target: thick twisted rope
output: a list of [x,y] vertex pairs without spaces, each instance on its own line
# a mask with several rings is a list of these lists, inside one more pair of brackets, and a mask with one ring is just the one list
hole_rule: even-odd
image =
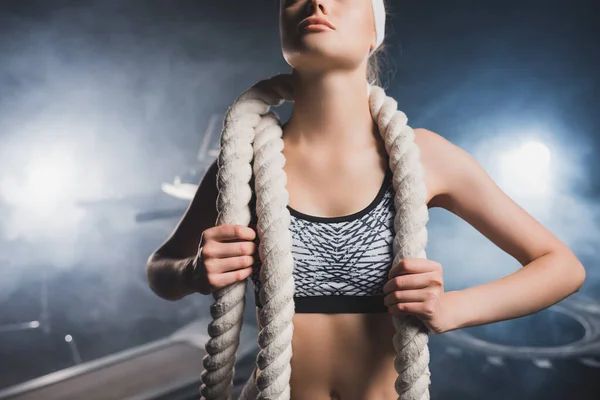
[[[259,294],[263,306],[258,313],[261,328],[258,339],[259,349],[256,368],[247,382],[240,397],[244,400],[266,399],[290,400],[290,387],[294,306],[293,297],[294,293],[292,243],[289,212],[287,208],[289,197],[286,189],[287,177],[283,170],[285,158],[281,152],[283,145],[281,124],[277,116],[270,108],[292,99],[289,75],[278,75],[258,83],[243,93],[230,108],[225,119],[218,162],[218,178],[219,196],[217,200],[218,217],[217,224],[234,224],[249,225],[251,218],[249,204],[252,193],[250,181],[254,171],[256,197],[257,229],[260,240],[259,253],[262,263],[260,274],[262,288]],[[385,144],[393,176],[396,215],[394,221],[396,235],[393,242],[394,264],[405,258],[425,257],[427,238],[426,224],[428,220],[424,174],[419,161],[419,149],[414,142],[414,132],[407,124],[406,115],[397,109],[397,103],[378,86],[370,86],[369,108]],[[203,400],[229,399],[244,309],[247,279],[212,293],[215,301],[211,308],[212,321],[207,332],[211,337],[207,343],[201,392]],[[429,358],[427,330],[417,318],[392,316],[395,332],[393,343],[397,354],[394,365],[399,375],[394,387],[401,400],[429,400]]]
[[[426,225],[428,220],[427,193],[423,168],[419,161],[420,153],[419,147],[414,143],[414,133],[411,127],[407,125],[407,116],[397,109],[397,102],[392,98],[387,96],[381,87],[372,86],[369,102],[371,113],[385,144],[393,176],[395,214],[394,225],[396,234],[393,243],[394,265],[406,258],[426,258],[425,248],[428,240]],[[393,338],[393,344],[397,354],[394,365],[399,375],[395,383],[395,388],[400,400],[425,400],[430,398],[428,388],[430,383],[428,338],[426,327],[415,317],[408,316],[400,317],[393,315],[392,319],[396,332]]]

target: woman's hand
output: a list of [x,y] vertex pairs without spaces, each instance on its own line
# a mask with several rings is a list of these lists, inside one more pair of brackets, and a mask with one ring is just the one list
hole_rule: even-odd
[[226,224],[210,228],[203,232],[197,257],[194,262],[194,271],[191,284],[200,294],[209,294],[217,290],[247,278],[253,273],[253,266],[258,259],[257,246],[253,241],[256,237],[256,231],[250,227],[242,225]]
[[443,306],[443,298],[444,292],[442,268],[441,264],[431,260],[419,258],[401,260],[398,264],[391,268],[389,274],[390,280],[384,285],[383,289],[385,296],[384,303],[388,308],[388,312],[393,315],[411,314],[419,318],[433,335],[448,331],[448,314]]

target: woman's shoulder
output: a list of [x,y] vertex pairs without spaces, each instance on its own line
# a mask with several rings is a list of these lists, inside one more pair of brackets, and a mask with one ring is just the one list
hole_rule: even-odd
[[451,209],[455,200],[456,194],[471,190],[475,186],[479,185],[484,181],[490,181],[489,176],[485,170],[472,155],[439,134],[424,128],[413,129],[415,136],[415,142],[420,150],[420,159],[425,173],[428,191],[428,203],[430,207],[440,207]]
[[419,147],[421,151],[421,158],[430,157],[438,157],[447,151],[449,147],[454,146],[450,141],[439,134],[430,130],[423,128],[412,128],[415,135],[414,141]]
[[436,206],[435,201],[431,202],[432,199],[440,197],[447,193],[449,188],[452,184],[452,167],[463,163],[465,157],[469,157],[468,153],[439,134],[430,130],[423,128],[414,128],[413,131],[415,135],[414,140],[420,151],[420,160],[425,173],[426,184],[428,192],[428,202],[431,207]]

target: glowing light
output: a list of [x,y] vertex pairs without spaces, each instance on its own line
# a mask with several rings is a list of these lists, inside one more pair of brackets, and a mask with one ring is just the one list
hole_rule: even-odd
[[82,193],[89,187],[90,176],[84,174],[88,169],[82,167],[82,161],[77,159],[77,155],[57,145],[53,148],[41,149],[30,149],[28,154],[29,160],[23,158],[17,168],[8,171],[4,170],[0,177],[0,200],[10,205],[12,209],[8,219],[3,222],[9,238],[25,237],[32,238],[46,237],[64,241],[68,235],[72,235],[72,231],[84,215],[84,209],[74,209],[73,200],[82,197]]
[[70,343],[72,340],[72,336],[70,335],[66,335],[65,337],[65,341],[68,343]]
[[501,155],[501,166],[502,182],[511,191],[532,195],[539,194],[547,194],[550,189],[551,178],[550,173],[551,158],[549,148],[542,143],[535,141],[531,141],[524,144],[518,148]]
[[37,161],[29,165],[26,178],[23,184],[22,190],[25,197],[23,201],[28,204],[38,206],[53,205],[73,194],[69,190],[73,182],[73,175],[76,170],[75,166],[70,162],[68,158],[52,158],[43,160]]

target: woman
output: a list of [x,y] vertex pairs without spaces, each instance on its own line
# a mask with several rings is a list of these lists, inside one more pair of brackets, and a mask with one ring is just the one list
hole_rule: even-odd
[[[394,369],[395,350],[391,339],[395,332],[392,316],[410,315],[418,319],[432,334],[519,317],[542,310],[577,291],[585,279],[585,270],[572,251],[504,194],[470,155],[434,132],[424,129],[412,130],[422,166],[426,207],[444,207],[473,226],[526,267],[500,280],[461,291],[444,292],[441,264],[421,257],[393,262],[392,243],[395,234],[394,203],[396,184],[392,185],[391,159],[370,108],[369,91],[365,90],[365,77],[375,83],[376,53],[382,41],[385,16],[382,0],[282,0],[280,24],[283,56],[293,70],[288,83],[295,102],[290,120],[283,126],[283,153],[293,244],[295,288],[290,386],[292,400],[342,399],[397,399],[394,387],[399,373]],[[256,292],[257,320],[265,298],[261,289],[260,262],[257,252],[257,231],[246,224],[216,224],[219,167],[215,161],[207,171],[190,206],[172,235],[148,260],[148,279],[153,290],[164,299],[176,300],[195,292],[211,294],[252,277]]]

